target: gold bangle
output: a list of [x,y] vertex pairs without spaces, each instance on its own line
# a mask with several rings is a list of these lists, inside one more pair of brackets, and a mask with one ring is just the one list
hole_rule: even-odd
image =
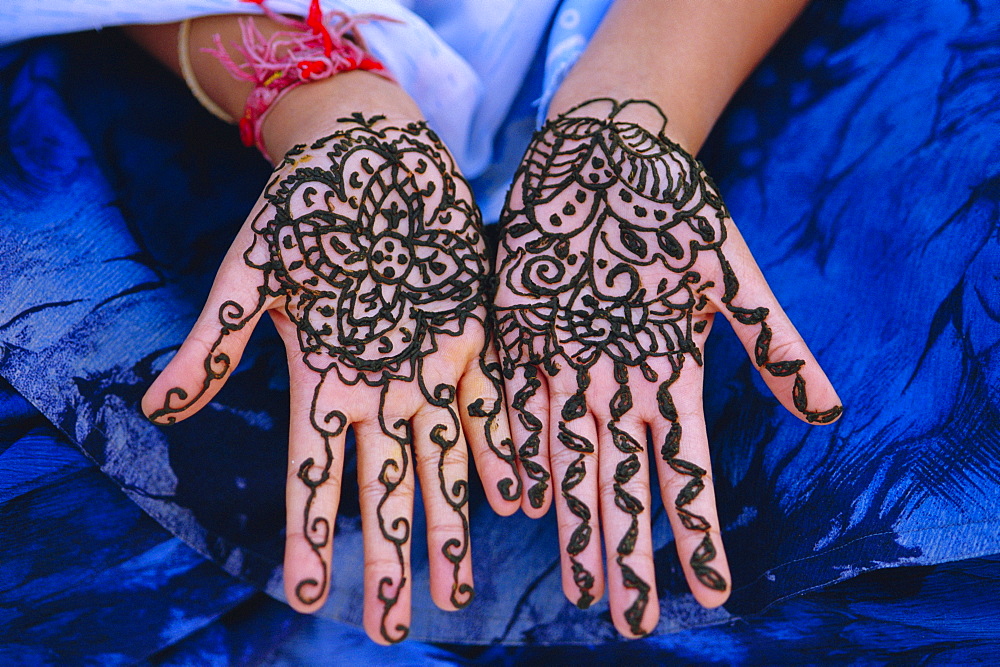
[[181,22],[178,34],[178,58],[183,78],[190,91],[202,106],[214,116],[227,124],[235,124],[236,120],[211,99],[198,83],[190,60],[189,47],[190,26],[193,19],[189,18]]

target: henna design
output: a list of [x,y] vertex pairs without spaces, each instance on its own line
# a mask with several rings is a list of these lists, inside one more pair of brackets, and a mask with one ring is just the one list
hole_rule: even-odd
[[204,363],[205,377],[197,393],[191,396],[183,388],[177,387],[167,390],[163,406],[149,415],[149,419],[155,423],[170,425],[176,423],[176,414],[184,411],[199,401],[216,381],[224,379],[231,369],[231,357],[219,349],[227,336],[234,332],[241,330],[260,313],[265,301],[261,298],[250,313],[246,313],[244,307],[236,301],[226,301],[219,308],[220,334],[213,343]]
[[650,585],[639,577],[623,559],[634,551],[639,529],[638,516],[645,509],[640,500],[626,491],[625,486],[642,468],[638,454],[644,451],[643,446],[617,424],[631,408],[633,403],[628,382],[628,372],[625,364],[614,363],[614,378],[618,385],[611,407],[612,420],[608,425],[614,445],[618,451],[629,456],[617,464],[614,476],[614,497],[616,506],[631,517],[629,527],[616,548],[617,554],[615,559],[620,569],[624,586],[637,592],[636,598],[623,615],[632,633],[638,635],[648,634],[640,625],[649,599]]
[[[483,419],[483,426],[487,444],[494,455],[505,463],[512,472],[512,476],[498,481],[497,486],[502,498],[509,501],[520,499],[522,491],[522,482],[516,466],[516,454],[512,439],[506,438],[499,443],[495,442],[494,431],[499,428],[498,419],[505,417],[503,395],[503,379],[500,361],[491,361],[487,359],[487,352],[495,342],[495,325],[492,318],[492,300],[490,298],[488,312],[487,339],[480,354],[479,363],[483,375],[488,378],[493,386],[496,398],[488,408],[484,398],[477,398],[467,409],[469,416]],[[492,296],[494,288],[486,291]],[[490,279],[483,282],[495,282]]]
[[440,448],[438,471],[439,488],[442,496],[461,519],[465,540],[448,539],[442,547],[442,552],[453,566],[453,582],[450,600],[458,609],[463,608],[471,602],[474,594],[472,587],[466,584],[458,584],[458,576],[461,563],[469,549],[469,527],[468,520],[463,509],[468,501],[468,484],[466,480],[460,479],[453,482],[450,489],[444,474],[444,463],[448,452],[458,443],[460,431],[459,419],[452,406],[455,400],[455,389],[452,385],[438,384],[432,393],[428,391],[420,377],[421,390],[433,406],[447,409],[451,424],[438,424],[433,427],[430,434],[430,440]]
[[[398,623],[395,627],[396,636],[390,635],[387,626],[389,613],[398,601],[406,584],[403,548],[410,536],[410,521],[405,517],[395,517],[389,527],[383,509],[395,489],[405,480],[409,467],[409,458],[406,453],[412,442],[412,435],[409,422],[404,419],[397,420],[390,429],[385,422],[385,401],[388,389],[388,383],[382,389],[380,400],[379,420],[382,431],[399,444],[399,461],[393,458],[386,459],[383,463],[378,478],[385,491],[376,508],[376,514],[380,531],[384,539],[394,546],[399,567],[399,576],[398,583],[386,575],[378,581],[378,599],[383,603],[383,609],[380,625],[380,634],[388,643],[398,643],[408,637],[409,627]],[[394,592],[389,592],[395,586]]]
[[[631,518],[630,527],[618,545],[616,559],[626,587],[638,593],[625,618],[637,635],[651,588],[624,562],[634,549],[643,504],[624,487],[640,470],[642,446],[619,426],[619,421],[633,406],[628,381],[630,369],[637,369],[647,383],[657,383],[660,414],[672,424],[660,455],[678,473],[692,477],[677,498],[674,507],[685,527],[705,533],[690,562],[700,582],[712,589],[725,590],[727,583],[710,565],[716,554],[707,520],[688,509],[704,486],[705,470],[680,458],[681,430],[670,392],[687,358],[701,366],[703,355],[693,337],[708,325],[708,293],[718,292],[717,281],[722,281],[720,301],[740,324],[760,326],[754,361],[773,376],[794,376],[794,405],[810,422],[827,423],[840,415],[840,406],[826,411],[809,411],[801,360],[770,362],[767,308],[746,308],[736,304],[740,284],[724,253],[730,215],[701,164],[663,134],[667,118],[652,102],[602,99],[587,101],[545,124],[536,134],[515,177],[501,220],[503,231],[498,259],[497,332],[502,343],[503,375],[509,381],[522,380],[511,406],[530,437],[519,453],[534,486],[526,492],[540,501],[548,479],[532,469],[538,420],[526,411],[526,402],[540,386],[539,369],[552,378],[568,365],[576,374],[578,389],[562,411],[557,441],[581,455],[568,468],[560,487],[571,512],[580,521],[567,548],[571,559],[589,543],[591,509],[570,493],[585,477],[584,455],[594,448],[571,430],[571,422],[587,413],[585,396],[593,367],[600,359],[611,363],[618,388],[608,406],[612,419],[607,425],[616,448],[627,457],[618,464],[614,477],[615,505]],[[589,594],[586,576],[575,577],[583,601]],[[654,367],[671,374],[663,382]]]
[[[482,286],[487,269],[480,217],[469,188],[436,135],[422,121],[392,128],[379,116],[368,118],[356,114],[340,120],[347,128],[287,154],[264,192],[266,203],[252,220],[253,242],[243,255],[246,265],[262,273],[257,302],[251,310],[232,300],[220,308],[220,332],[205,362],[206,378],[193,397],[180,387],[169,390],[163,406],[149,417],[156,422],[174,423],[176,414],[190,408],[230,371],[231,359],[222,349],[227,336],[249,324],[262,310],[278,303],[296,328],[303,363],[318,375],[311,406],[312,426],[324,443],[324,460],[307,459],[300,466],[298,477],[310,490],[304,513],[304,532],[323,575],[298,582],[295,595],[306,605],[320,600],[327,588],[329,566],[321,551],[330,542],[332,527],[328,518],[314,515],[313,502],[320,487],[328,480],[333,460],[331,442],[348,424],[343,412],[323,410],[319,400],[321,386],[334,374],[341,385],[380,387],[379,423],[382,433],[398,443],[400,451],[384,461],[378,479],[385,491],[376,511],[381,535],[395,547],[400,569],[399,578],[385,577],[378,583],[378,596],[383,605],[381,634],[389,643],[403,640],[409,628],[398,623],[390,632],[388,616],[406,585],[404,551],[410,535],[409,519],[385,516],[385,504],[407,476],[412,435],[407,420],[386,423],[386,397],[392,383],[405,383],[420,391],[425,401],[448,415],[430,432],[430,440],[439,448],[438,479],[442,496],[461,521],[463,537],[448,539],[441,552],[455,568],[451,600],[456,607],[465,607],[473,597],[472,587],[459,581],[460,566],[469,552],[468,481],[445,479],[445,460],[459,440],[460,423],[455,404],[457,389],[449,384],[426,385],[423,370],[424,359],[437,350],[440,336],[460,337],[470,319],[486,327],[487,290]],[[494,430],[502,408],[502,380],[497,362],[487,363],[485,343],[480,356],[480,366],[500,396],[489,405],[481,398],[468,407],[469,415],[482,418],[487,442],[494,453],[511,467],[510,477],[497,483],[503,498],[519,498],[520,487],[512,441],[495,442]]]
[[[541,384],[537,376],[537,370],[532,366],[524,366],[520,369],[525,378],[523,387],[516,392],[513,398],[512,406],[517,412],[517,417],[525,429],[529,432],[529,436],[518,451],[518,456],[529,478],[537,482],[527,491],[530,504],[535,508],[541,507],[544,499],[544,492],[548,487],[549,473],[533,459],[539,454],[540,436],[543,426],[541,421],[526,409],[527,402],[534,396]],[[513,378],[512,370],[508,379]]]
[[[321,551],[330,541],[332,530],[329,519],[324,516],[313,516],[313,504],[320,488],[329,478],[333,460],[331,439],[340,435],[347,424],[347,418],[342,412],[334,410],[324,416],[321,424],[317,422],[317,402],[322,386],[322,380],[315,388],[310,414],[313,427],[322,436],[324,445],[324,457],[318,477],[313,477],[311,473],[316,466],[314,459],[310,457],[304,460],[300,465],[298,477],[310,491],[304,508],[303,523],[303,534],[317,559],[322,565],[320,579],[308,578],[302,580],[295,586],[296,597],[305,604],[312,604],[319,600],[326,590],[328,573]],[[316,591],[311,595],[306,592],[307,587]]]
[[558,423],[559,433],[556,437],[562,445],[578,454],[577,458],[571,463],[561,484],[561,491],[571,513],[581,520],[574,530],[567,545],[567,553],[570,559],[574,582],[581,594],[576,603],[579,609],[586,609],[596,600],[591,591],[595,583],[594,575],[576,558],[589,544],[592,532],[590,507],[570,492],[586,477],[586,455],[595,453],[594,444],[568,427],[566,423],[581,418],[588,413],[584,393],[590,383],[589,373],[581,372],[577,376],[578,386],[577,391],[564,405],[561,412],[562,421]]

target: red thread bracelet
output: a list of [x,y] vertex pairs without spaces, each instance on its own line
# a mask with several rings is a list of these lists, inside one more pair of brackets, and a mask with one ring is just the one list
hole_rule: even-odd
[[388,17],[370,14],[351,16],[338,10],[323,14],[318,0],[311,0],[306,21],[288,18],[272,11],[264,4],[266,0],[242,0],[259,5],[267,17],[291,29],[274,32],[268,39],[260,32],[251,17],[239,21],[243,43],[232,45],[245,61],[242,65],[236,63],[223,45],[220,35],[214,35],[215,49],[201,49],[215,57],[234,77],[254,84],[239,122],[240,136],[246,146],[256,145],[266,159],[271,160],[261,137],[263,122],[273,105],[291,90],[303,84],[328,78],[338,73],[358,69],[372,72],[394,82],[393,77],[379,61],[371,55],[356,28],[358,24],[373,20],[396,21]]

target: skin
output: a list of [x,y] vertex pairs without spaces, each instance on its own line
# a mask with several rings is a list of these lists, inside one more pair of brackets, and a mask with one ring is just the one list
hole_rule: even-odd
[[[604,97],[620,100],[649,100],[660,108],[669,120],[667,135],[692,155],[696,155],[723,110],[737,89],[807,4],[807,0],[768,0],[764,2],[747,2],[743,0],[672,0],[665,2],[642,0],[616,0],[586,50],[554,96],[548,112],[548,118],[554,118],[585,100]],[[624,53],[621,44],[629,45]]]
[[[548,125],[538,132],[509,194],[498,256],[497,318],[512,431],[522,461],[523,509],[530,517],[543,516],[554,503],[558,519],[564,593],[581,608],[592,605],[608,588],[612,620],[625,637],[639,637],[654,629],[659,619],[649,522],[649,457],[653,455],[684,571],[694,597],[707,608],[722,605],[729,596],[731,579],[720,535],[702,401],[702,351],[716,311],[727,317],[772,391],[792,413],[810,423],[830,423],[841,415],[840,399],[772,293],[710,180],[693,158],[733,93],[801,10],[802,0],[774,0],[768,3],[618,0],[551,102]],[[656,328],[645,319],[624,318],[633,335],[659,344],[617,362],[611,345],[613,322],[601,314],[627,302],[631,313],[668,310],[681,328]],[[696,195],[689,203],[681,192],[648,197],[615,147],[630,142],[662,157],[638,159],[639,169],[669,170]],[[710,241],[699,235],[677,212],[701,215],[711,229]],[[629,274],[645,295],[616,301]],[[585,152],[619,176],[604,177],[591,160],[571,161]],[[682,241],[673,251],[658,242],[658,229]],[[697,279],[669,267],[688,262]],[[535,258],[548,262],[547,273],[528,267]],[[592,177],[609,188],[590,188]],[[666,353],[669,338],[678,352]],[[601,534],[608,563],[602,563]]]
[[[720,252],[703,253],[713,266],[701,268],[704,302],[691,313],[691,344],[684,354],[646,362],[655,372],[601,358],[583,373],[560,361],[557,373],[536,360],[511,358],[518,337],[531,327],[500,331],[514,448],[521,453],[522,507],[531,517],[545,514],[554,497],[560,528],[564,590],[570,601],[588,607],[608,588],[614,625],[627,637],[641,636],[657,625],[658,613],[649,529],[648,429],[667,507],[675,507],[671,515],[681,559],[694,596],[705,606],[716,607],[728,598],[730,577],[718,527],[701,400],[700,354],[715,311],[727,316],[777,396],[791,410],[809,422],[808,413],[826,415],[821,421],[836,419],[841,401],[779,306],[720,201],[710,204],[727,236]],[[607,112],[585,104],[598,99],[620,107],[631,100],[650,104],[630,107],[631,121],[677,155],[695,154],[732,94],[802,7],[802,0],[776,0],[766,3],[618,0],[578,64],[570,73],[550,106],[549,119],[554,122],[567,112],[612,126]],[[265,124],[265,141],[272,156],[338,129],[330,120],[360,110],[387,115],[395,124],[420,117],[414,105],[384,80],[366,73],[350,73],[297,89],[278,105]],[[217,63],[197,51],[215,31],[228,41],[236,38],[231,16],[197,22],[192,29],[192,61],[203,89],[234,116],[239,114],[249,86],[232,80]],[[504,287],[504,276],[517,274],[505,256],[520,243],[508,230],[524,209],[508,206],[506,232],[498,259],[501,286],[497,296],[498,314],[528,307],[536,297],[522,284]],[[175,27],[133,29],[134,37],[176,70]],[[385,599],[366,594],[366,630],[380,642]],[[500,513],[510,513],[514,504],[490,482],[486,492]],[[452,587],[436,584],[432,569],[432,591],[445,609]],[[690,168],[696,184],[717,195],[698,166]],[[608,556],[606,577],[598,535],[603,535]],[[371,503],[384,496],[385,485],[374,484]],[[392,545],[380,552],[387,561],[397,562]],[[668,275],[644,275],[644,283],[656,284]],[[609,277],[598,267],[592,281],[595,285]],[[491,448],[472,445],[478,459]],[[285,572],[296,568],[295,546]],[[437,579],[448,581],[453,569],[449,565]],[[685,358],[681,373],[670,360]],[[488,379],[476,381],[488,395]],[[385,451],[380,461],[400,459]],[[488,479],[501,483],[505,470]],[[582,230],[590,224],[580,218],[575,222]]]
[[[518,510],[520,490],[495,354],[488,338],[484,276],[488,268],[479,215],[469,189],[443,144],[426,127],[415,104],[395,83],[357,70],[294,89],[271,109],[262,131],[270,155],[283,156],[221,266],[203,312],[182,347],[143,397],[142,409],[155,423],[168,424],[193,416],[222,387],[263,312],[270,314],[286,346],[291,381],[285,591],[292,608],[312,613],[326,601],[333,554],[332,528],[339,501],[344,439],[350,427],[356,435],[365,551],[364,628],[374,641],[385,644],[404,640],[410,626],[410,532],[415,476],[420,479],[427,516],[431,598],[443,610],[457,610],[469,604],[474,596],[467,505],[467,452],[472,449],[490,504],[503,516]],[[235,15],[195,21],[191,34],[192,63],[201,86],[231,115],[238,116],[249,88],[198,51],[218,31],[226,42],[239,38]],[[130,28],[132,37],[176,70],[176,25]],[[264,31],[278,29],[263,18],[256,21]]]

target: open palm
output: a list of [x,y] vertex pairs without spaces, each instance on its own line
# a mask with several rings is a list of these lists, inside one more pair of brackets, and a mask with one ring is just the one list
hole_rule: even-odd
[[664,502],[673,507],[671,522],[690,586],[701,604],[717,606],[727,598],[729,574],[719,535],[702,401],[703,349],[716,311],[727,317],[776,396],[797,415],[811,423],[830,423],[842,413],[836,394],[772,294],[702,165],[664,135],[666,119],[652,103],[598,99],[578,106],[543,126],[528,149],[506,203],[498,262],[497,324],[512,428],[526,486],[522,508],[533,517],[543,514],[554,494],[562,549],[564,592],[582,608],[601,597],[604,586],[600,544],[591,535],[604,533],[612,616],[621,632],[638,637],[653,628],[658,617],[650,535],[647,441],[654,442]]
[[286,346],[290,375],[291,409],[285,578],[288,601],[300,611],[314,611],[329,594],[333,525],[339,501],[346,431],[352,426],[357,439],[365,556],[365,628],[377,642],[399,642],[408,634],[411,596],[409,552],[415,469],[420,478],[428,517],[432,598],[444,609],[464,608],[473,598],[469,537],[466,440],[472,447],[492,505],[504,515],[516,510],[520,486],[502,403],[497,358],[487,342],[485,296],[481,282],[486,270],[480,218],[469,189],[443,145],[421,121],[393,127],[382,116],[341,118],[341,130],[308,146],[297,146],[284,158],[224,262],[202,315],[179,352],[144,397],[144,411],[158,424],[189,417],[208,402],[235,367],[252,329],[265,311],[270,313]]

